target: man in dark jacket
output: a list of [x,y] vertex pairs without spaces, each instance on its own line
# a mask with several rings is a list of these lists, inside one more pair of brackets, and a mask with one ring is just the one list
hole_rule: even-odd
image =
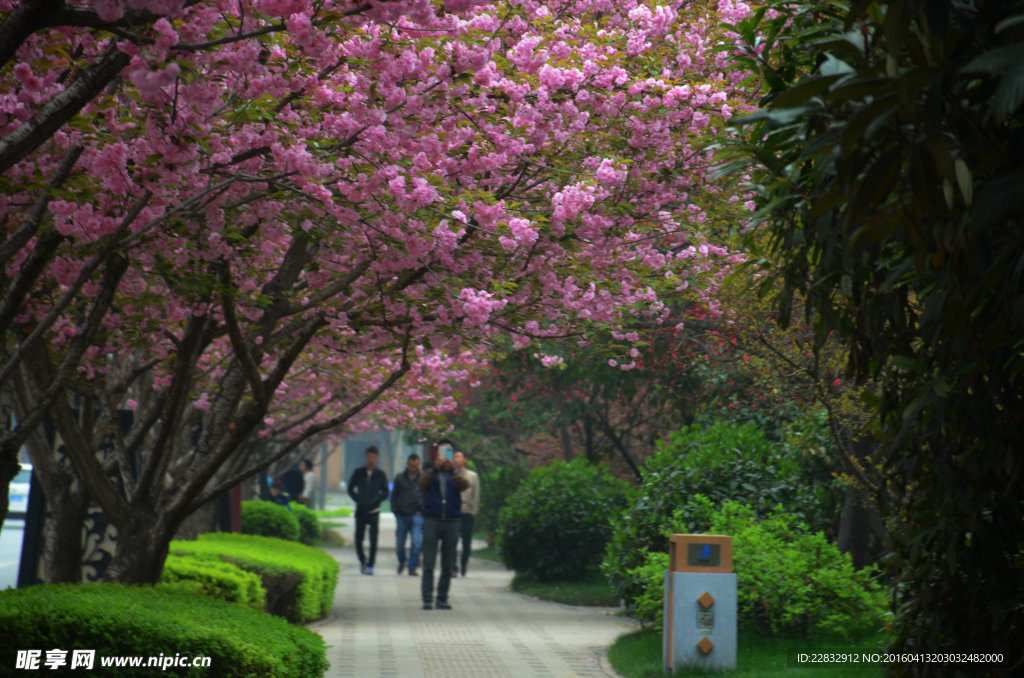
[[303,474],[299,466],[295,464],[282,474],[281,473],[280,479],[287,501],[298,501],[304,490],[304,479]]
[[439,541],[441,546],[441,571],[438,579],[436,605],[437,609],[451,609],[448,599],[452,571],[455,566],[455,551],[461,524],[461,499],[460,492],[469,486],[466,477],[455,470],[451,460],[441,455],[434,465],[430,467],[420,476],[419,485],[423,492],[423,513],[424,517],[423,540],[423,565],[421,588],[424,609],[430,610],[434,604],[434,572]]
[[406,552],[405,547],[406,535],[410,536],[411,545],[408,562],[410,576],[416,576],[419,560],[422,541],[422,530],[423,524],[422,507],[423,503],[422,492],[417,483],[421,476],[419,455],[411,454],[408,458],[405,472],[395,476],[391,499],[391,507],[396,519],[396,554],[398,561],[398,574],[402,573],[406,564]]
[[[365,456],[366,465],[355,470],[350,479],[347,489],[349,495],[356,503],[356,532],[355,536],[357,556],[360,562],[362,574],[372,575],[375,561],[379,528],[380,503],[387,498],[389,491],[386,474],[376,466],[379,456],[376,446],[371,446],[366,449]],[[363,551],[363,541],[368,526],[370,534],[369,541],[370,545],[369,558]]]

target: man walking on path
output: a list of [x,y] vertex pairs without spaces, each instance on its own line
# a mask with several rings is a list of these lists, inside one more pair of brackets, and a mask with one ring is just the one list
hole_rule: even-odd
[[466,576],[468,563],[470,558],[475,516],[479,510],[480,494],[480,487],[478,474],[467,467],[467,461],[463,451],[455,451],[453,459],[456,473],[465,477],[469,484],[467,488],[461,492],[461,522],[460,527],[462,551],[460,563],[462,577]]
[[464,475],[454,473],[454,464],[447,457],[439,456],[436,463],[421,475],[419,485],[423,492],[423,513],[424,517],[423,540],[423,561],[421,587],[423,609],[430,610],[434,603],[434,573],[439,542],[441,549],[441,570],[438,578],[436,605],[437,609],[448,610],[452,609],[448,599],[452,571],[455,566],[455,550],[461,523],[461,492],[469,485]]
[[[388,497],[388,481],[385,473],[376,467],[379,456],[376,446],[369,446],[365,452],[365,466],[356,469],[351,476],[347,489],[349,495],[356,503],[356,525],[355,544],[362,574],[373,575],[379,528],[380,503]],[[369,558],[363,551],[363,541],[368,526],[369,528]]]
[[[398,561],[398,574],[402,574],[408,561],[409,576],[416,576],[419,560],[422,541],[423,519],[422,511],[423,505],[423,495],[418,483],[421,476],[419,455],[411,454],[408,458],[405,472],[395,476],[391,499],[391,507],[396,519],[396,554]],[[410,536],[410,550],[407,562],[405,547],[406,535]]]

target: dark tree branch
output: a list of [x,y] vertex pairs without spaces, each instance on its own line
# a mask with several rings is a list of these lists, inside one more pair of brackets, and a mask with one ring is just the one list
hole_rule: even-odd
[[396,384],[412,366],[408,361],[408,352],[411,336],[407,334],[402,347],[401,364],[384,382],[357,403],[344,412],[323,423],[310,427],[270,457],[261,460],[244,471],[236,474],[212,488],[207,490],[191,501],[188,510],[191,512],[211,499],[221,494],[289,454],[311,438],[340,426],[361,412]]
[[224,315],[224,322],[235,354],[241,363],[254,396],[260,406],[264,410],[268,408],[267,393],[262,380],[258,366],[248,343],[242,335],[239,325],[233,299],[230,292],[233,287],[229,264],[225,262],[218,266],[221,280],[221,304]]
[[83,70],[74,82],[40,109],[33,117],[19,126],[0,141],[0,174],[4,173],[43,144],[88,103],[99,94],[130,61],[130,56],[119,50],[112,40],[102,54],[93,64]]
[[[153,195],[147,190],[136,202],[122,221],[117,230],[107,236],[105,244],[92,257],[81,270],[75,280],[61,298],[36,325],[30,335],[22,341],[18,351],[13,355],[0,373],[0,386],[6,381],[20,360],[23,352],[36,343],[40,342],[45,334],[78,295],[85,283],[103,263],[124,258],[114,254],[122,243],[125,234]],[[112,289],[110,300],[112,304]]]

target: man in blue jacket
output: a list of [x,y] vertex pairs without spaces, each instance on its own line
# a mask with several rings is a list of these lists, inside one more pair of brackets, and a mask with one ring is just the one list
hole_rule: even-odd
[[[355,469],[347,486],[348,495],[356,502],[356,531],[355,536],[357,556],[360,562],[362,574],[373,575],[379,530],[380,503],[389,497],[389,489],[386,474],[380,469],[376,467],[379,456],[376,446],[371,446],[366,449],[365,456],[366,466]],[[369,528],[369,557],[364,553],[363,541],[368,526]]]
[[424,610],[430,610],[434,605],[434,573],[439,542],[441,546],[441,569],[437,584],[436,608],[446,610],[452,609],[448,599],[452,571],[455,567],[455,552],[461,524],[461,499],[460,492],[468,487],[468,479],[454,468],[452,461],[442,455],[435,464],[423,472],[418,483],[423,492],[423,514],[424,518],[423,537],[421,590]]

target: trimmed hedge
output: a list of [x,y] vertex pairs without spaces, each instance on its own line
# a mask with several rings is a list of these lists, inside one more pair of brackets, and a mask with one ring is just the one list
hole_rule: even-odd
[[196,541],[172,541],[169,554],[219,558],[258,575],[266,592],[266,610],[296,623],[302,623],[325,616],[331,609],[340,566],[333,557],[316,548],[275,538],[231,533],[211,533],[200,535]]
[[292,501],[291,505],[294,515],[298,522],[300,530],[298,540],[302,543],[308,545],[312,545],[321,539],[322,533],[322,527],[318,519],[311,509],[300,503]]
[[269,501],[253,500],[241,502],[241,530],[243,534],[273,537],[290,541],[299,541],[301,532],[300,523],[294,512],[279,504]]
[[[268,676],[279,678],[307,678],[323,675],[328,667],[325,642],[318,634],[275,617],[236,604],[195,595],[179,589],[179,585],[135,586],[108,583],[43,585],[0,591],[0,666],[15,667],[17,649],[61,649],[69,652],[76,649],[96,650],[94,668],[87,675],[118,677],[196,676],[204,678]],[[102,667],[100,658],[117,656],[154,657],[162,656],[192,658],[206,656],[212,659],[210,667],[148,668]]]
[[164,583],[192,582],[196,584],[196,592],[209,597],[241,604],[257,610],[264,610],[266,593],[262,585],[260,577],[231,563],[209,557],[200,557],[169,555],[165,563],[161,579]]

